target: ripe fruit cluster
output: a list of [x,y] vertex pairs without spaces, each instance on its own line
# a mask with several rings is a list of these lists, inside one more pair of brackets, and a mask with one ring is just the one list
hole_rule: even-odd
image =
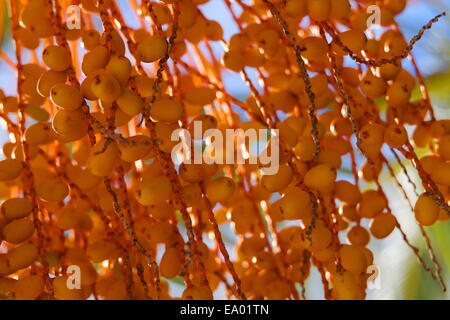
[[[411,205],[411,216],[422,230],[433,264],[431,268],[419,254],[419,261],[435,280],[442,282],[440,267],[424,227],[450,219],[450,119],[436,119],[420,72],[407,72],[408,55],[416,67],[411,51],[414,44],[440,16],[434,19],[408,44],[394,18],[404,10],[408,0],[254,0],[250,2],[223,0],[240,31],[225,40],[222,26],[204,15],[201,7],[209,0],[77,0],[10,0],[13,39],[16,46],[17,96],[0,95],[2,119],[11,139],[3,145],[4,160],[0,160],[0,258],[0,299],[175,299],[168,293],[175,277],[185,281],[182,299],[211,299],[220,285],[231,299],[305,299],[305,283],[313,267],[320,272],[326,299],[365,299],[367,284],[367,268],[377,261],[367,246],[371,240],[387,238],[397,229],[416,255],[418,251],[409,241],[390,206],[381,177],[391,175]],[[182,127],[192,131],[192,121],[201,121],[204,128],[280,129],[280,168],[275,175],[261,175],[258,165],[174,164],[170,155],[176,143],[170,139],[173,131]],[[243,102],[224,86],[224,71],[240,73],[251,95]],[[383,33],[375,38],[367,28],[367,6],[380,4]],[[81,30],[67,28],[64,13],[75,2],[82,7]],[[68,288],[68,266],[80,267],[81,289]],[[129,27],[119,5],[129,6],[142,27],[135,29]],[[416,193],[417,202],[396,177],[396,168],[402,168]],[[223,231],[230,224],[237,241],[225,247]],[[421,85],[423,98],[413,101],[412,93]],[[220,43],[226,50],[219,58],[213,49]],[[417,169],[421,185],[411,180]],[[427,154],[418,159],[417,147]],[[252,70],[258,81],[248,75]]]

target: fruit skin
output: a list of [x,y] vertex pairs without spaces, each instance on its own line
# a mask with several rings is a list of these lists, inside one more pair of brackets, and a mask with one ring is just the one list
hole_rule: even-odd
[[216,92],[214,89],[207,87],[190,87],[184,94],[184,99],[189,103],[195,105],[206,105],[210,104],[215,100],[216,96]]
[[354,245],[365,246],[369,243],[370,239],[370,235],[366,229],[360,226],[356,225],[347,233],[347,237],[350,243]]
[[69,85],[61,84],[57,84],[50,90],[50,94],[52,102],[59,107],[64,109],[71,110],[75,110],[81,107],[83,100],[83,98],[79,89]]
[[347,270],[352,272],[353,274],[358,275],[366,271],[367,266],[368,266],[366,257],[364,253],[363,248],[355,245],[344,245],[340,248],[339,253],[341,258],[342,266]]
[[83,298],[84,292],[83,294],[83,289],[69,289],[67,285],[67,281],[69,280],[67,276],[59,276],[54,278],[52,284],[53,284],[54,294],[56,299],[61,300],[82,300]]
[[117,57],[115,56],[111,58],[106,67],[105,70],[111,74],[119,81],[121,85],[126,85],[131,75],[132,71],[132,66],[130,61],[125,57]]
[[69,188],[67,184],[62,181],[55,179],[49,179],[49,180],[36,183],[36,192],[39,197],[46,201],[50,202],[54,202],[63,201],[69,194]]
[[415,205],[414,210],[415,216],[417,221],[421,224],[425,226],[429,226],[434,224],[438,220],[440,208],[430,196],[426,194],[419,195],[419,197]]
[[347,204],[351,205],[355,205],[359,202],[361,198],[361,194],[359,188],[356,186],[347,181],[343,180],[338,180],[340,181],[336,181],[334,188],[334,193],[337,198]]
[[49,97],[50,95],[50,91],[53,86],[57,84],[62,84],[66,82],[67,77],[67,73],[65,72],[60,72],[52,70],[45,71],[40,77],[37,85],[37,89],[39,94],[44,97]]
[[25,241],[31,237],[34,231],[34,225],[32,221],[28,219],[24,218],[22,219],[14,220],[2,228],[1,232],[5,240],[12,244],[19,244]]
[[378,239],[382,239],[385,238],[392,233],[396,226],[396,218],[391,214],[387,213],[384,213],[377,215],[371,222],[370,226],[370,230],[373,236]]
[[31,202],[27,199],[23,198],[12,198],[7,200],[2,204],[1,208],[1,212],[5,218],[10,220],[24,218],[30,215],[32,211],[33,207]]
[[143,144],[135,145],[119,144],[118,147],[119,147],[120,157],[123,161],[130,162],[135,162],[135,161],[150,157],[152,152],[152,147],[150,138],[146,136],[142,135],[138,135],[127,138],[128,141],[141,143],[148,142],[148,145],[141,145]]
[[44,282],[43,278],[37,275],[30,275],[21,278],[17,281],[15,283],[12,290],[15,300],[34,300],[39,297],[42,293],[44,289]]
[[311,199],[308,193],[304,191],[299,188],[294,188],[294,189],[287,191],[285,195],[282,199],[280,204],[281,212],[284,218],[288,220],[307,219],[311,216]]
[[11,269],[16,271],[27,267],[34,263],[38,258],[38,249],[34,245],[26,243],[12,249],[8,252],[7,257],[9,264]]
[[136,191],[136,198],[139,203],[146,206],[159,204],[169,200],[172,194],[172,188],[170,182],[167,178],[163,176],[159,176],[151,179],[145,179],[141,182]]
[[94,263],[99,263],[105,260],[108,260],[116,258],[119,252],[119,250],[116,244],[107,240],[102,239],[91,243],[90,244],[86,252],[90,260]]
[[29,127],[25,132],[25,138],[26,142],[30,145],[44,145],[49,143],[54,139],[54,135],[52,133],[51,129],[51,125],[48,123],[36,123]]
[[336,177],[336,170],[328,164],[320,164],[308,171],[305,176],[304,181],[306,186],[312,189],[320,192],[324,194],[328,194],[332,192],[334,185]]
[[384,139],[386,143],[387,144],[392,148],[401,148],[408,140],[408,135],[405,128],[403,126],[395,125],[391,125],[386,128],[386,129],[384,133]]
[[114,168],[117,161],[119,157],[119,150],[118,146],[116,142],[106,139],[102,139],[93,146],[91,153],[88,160],[87,166],[91,173],[95,176],[99,177],[103,177],[109,174]]
[[122,90],[119,83],[112,75],[108,73],[103,71],[93,77],[91,88],[92,92],[97,98],[106,103],[111,103],[117,100],[122,94]]
[[68,69],[72,65],[70,53],[65,48],[57,46],[52,45],[43,50],[43,59],[47,66],[51,68],[52,70],[62,72]]
[[144,107],[144,103],[142,99],[136,94],[134,92],[127,88],[125,88],[122,92],[121,97],[120,95],[117,99],[117,104],[120,109],[128,115],[133,116],[137,115],[138,114],[142,111]]
[[97,30],[93,29],[85,31],[83,31],[82,38],[83,44],[85,49],[87,50],[91,50],[97,47],[100,43],[100,35]]
[[360,295],[360,289],[357,281],[355,275],[348,271],[346,271],[341,274],[337,273],[333,274],[332,279],[333,286],[332,293],[332,297],[337,300],[354,300],[359,299]]
[[79,109],[75,110],[59,109],[53,118],[52,125],[55,132],[63,136],[66,140],[74,141],[80,139],[86,135],[88,127],[87,119],[85,117],[83,112]]
[[321,22],[328,20],[331,13],[331,1],[333,0],[307,0],[307,6],[308,12],[311,18],[316,21]]
[[358,213],[361,217],[366,218],[372,218],[383,211],[387,205],[386,200],[378,191],[374,190],[367,190],[361,194],[361,199],[358,205]]
[[235,185],[232,179],[227,177],[220,177],[216,179],[207,182],[205,188],[206,194],[209,200],[213,203],[223,201],[227,199],[234,193],[235,189]]
[[0,181],[8,181],[13,180],[19,177],[22,172],[23,168],[23,165],[21,161],[14,159],[8,159],[0,161]]
[[211,294],[210,290],[205,287],[192,287],[184,290],[182,297],[185,300],[212,300],[213,298],[212,294]]
[[106,67],[108,63],[109,59],[108,50],[102,46],[98,46],[86,54],[83,59],[82,64],[82,70],[84,74],[88,76],[97,71]]
[[181,262],[179,258],[179,253],[178,249],[174,248],[167,248],[161,260],[160,267],[160,271],[162,276],[170,279],[173,278],[178,275],[181,270],[182,267]]
[[182,119],[183,113],[183,106],[179,102],[174,100],[169,97],[164,97],[157,100],[152,106],[150,110],[150,116],[158,121],[169,122],[176,122]]
[[168,46],[165,39],[158,36],[153,35],[149,35],[140,41],[137,48],[137,54],[140,60],[146,63],[150,63],[158,60],[162,58],[166,54]]
[[273,175],[264,175],[261,180],[261,185],[267,190],[271,192],[276,192],[281,190],[289,185],[292,180],[293,176],[293,171],[291,167],[287,165],[281,165],[277,173]]

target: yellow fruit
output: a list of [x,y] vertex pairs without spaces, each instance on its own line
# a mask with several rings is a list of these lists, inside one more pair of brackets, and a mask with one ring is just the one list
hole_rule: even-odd
[[213,203],[223,201],[227,199],[234,193],[235,189],[235,185],[232,179],[227,177],[220,177],[216,179],[211,180],[206,183],[206,195],[209,200]]
[[7,255],[7,258],[11,269],[16,271],[27,267],[34,263],[38,258],[38,250],[34,245],[26,243],[28,244],[23,244],[10,250]]
[[78,88],[69,85],[61,84],[57,84],[50,90],[50,94],[52,102],[59,107],[64,109],[71,110],[75,110],[81,107],[83,100],[82,94]]
[[368,265],[366,257],[363,248],[355,245],[344,245],[340,248],[339,252],[342,264],[345,269],[352,272],[353,274],[358,275],[365,272]]
[[366,218],[372,218],[383,211],[387,207],[386,199],[378,191],[374,190],[369,190],[362,193],[360,201],[358,207],[358,213],[361,217]]
[[[137,145],[120,144],[118,145],[120,153],[120,157],[123,161],[130,162],[134,162],[141,159],[148,158],[152,151],[152,147],[150,138],[146,136],[142,135],[138,135],[127,138],[128,141],[132,143],[137,143]],[[144,145],[143,143],[148,143],[148,145]]]
[[354,300],[359,299],[360,295],[360,290],[361,290],[357,281],[355,275],[348,271],[341,273],[337,273],[333,274],[332,282],[333,284],[332,295],[334,299],[341,300]]
[[310,197],[308,193],[298,188],[294,188],[291,190],[287,191],[285,195],[282,199],[280,205],[282,215],[285,219],[290,220],[302,219],[309,218],[311,213],[311,201]]
[[5,218],[10,220],[14,219],[18,219],[27,217],[32,211],[33,207],[31,202],[27,199],[23,198],[12,198],[7,200],[2,204],[1,208],[1,212]]
[[91,88],[93,94],[99,99],[106,103],[111,103],[118,99],[121,96],[122,92],[119,82],[110,74],[106,72],[100,72],[99,74],[95,75],[92,81]]
[[151,107],[150,112],[150,116],[154,119],[158,121],[169,122],[176,122],[182,119],[183,113],[183,107],[180,102],[173,100],[171,97],[165,96],[158,99]]
[[99,46],[100,42],[100,35],[97,30],[93,29],[89,30],[83,31],[82,36],[82,41],[83,45],[86,50],[92,50],[98,46]]
[[162,58],[166,54],[167,50],[167,43],[165,39],[155,35],[148,35],[139,42],[137,49],[137,54],[140,60],[147,63],[153,62]]
[[150,179],[145,179],[141,182],[136,191],[136,198],[139,203],[143,205],[153,205],[165,202],[171,198],[172,194],[172,187],[169,180],[165,176],[161,176]]
[[302,56],[306,58],[307,59],[313,59],[322,56],[326,55],[328,51],[328,47],[327,43],[324,39],[317,37],[309,37],[302,39],[299,43],[300,46],[305,49],[302,52]]
[[401,148],[408,140],[408,135],[406,129],[402,126],[393,124],[387,127],[384,133],[384,139],[386,143],[387,144],[392,148]]
[[34,225],[32,221],[28,219],[24,218],[23,219],[15,220],[9,223],[3,227],[2,232],[4,239],[8,242],[12,244],[17,244],[21,243],[25,241],[31,237],[34,231]]
[[213,297],[209,289],[205,287],[191,287],[185,289],[181,297],[185,300],[211,300],[214,298]]
[[406,82],[396,80],[388,89],[386,95],[386,99],[388,103],[389,106],[396,108],[405,106],[408,102],[411,96],[411,90]]
[[311,18],[319,22],[325,21],[329,19],[331,12],[331,4],[332,0],[307,0],[307,6],[308,12]]
[[52,70],[49,70],[45,72],[40,76],[37,86],[37,90],[39,94],[45,97],[49,97],[51,88],[58,84],[63,84],[66,82],[67,76],[66,72],[60,72]]
[[44,282],[43,278],[37,275],[31,275],[22,277],[16,281],[13,287],[12,291],[15,299],[18,300],[34,300],[40,296],[43,292],[44,288]]
[[82,65],[82,70],[85,75],[89,75],[97,71],[106,67],[108,63],[109,59],[108,50],[102,46],[98,46],[86,54],[83,58]]
[[382,239],[386,237],[392,233],[396,226],[396,218],[391,214],[387,213],[384,213],[377,215],[372,221],[370,225],[370,230],[372,234],[375,238]]
[[448,161],[450,161],[450,134],[449,134],[442,136],[439,140],[438,146],[438,150],[437,151],[440,157]]
[[365,228],[358,225],[356,225],[347,233],[347,237],[350,243],[354,245],[362,246],[366,246],[369,242],[370,240],[370,236],[368,232]]
[[106,139],[102,139],[92,148],[91,153],[89,157],[87,166],[90,171],[94,176],[103,177],[109,175],[114,168],[119,157],[119,149],[116,142]]
[[132,72],[132,68],[131,63],[128,58],[124,57],[119,57],[113,56],[115,57],[112,57],[107,65],[105,70],[112,75],[118,80],[121,85],[126,85],[130,77]]
[[163,255],[160,264],[160,268],[161,276],[162,276],[169,279],[176,277],[180,272],[182,268],[182,265],[180,259],[179,250],[175,248],[168,248]]
[[21,161],[14,159],[8,159],[0,161],[0,181],[8,181],[13,180],[19,177],[22,172],[23,168],[23,165]]
[[170,219],[174,217],[175,212],[174,208],[170,205],[166,203],[162,203],[158,204],[149,206],[149,214],[154,218],[162,220],[166,220]]
[[190,87],[184,94],[184,100],[185,98],[188,103],[195,105],[202,105],[202,106],[210,104],[215,100],[216,96],[216,92],[214,89],[207,87]]
[[187,164],[183,163],[180,165],[179,172],[180,176],[184,181],[192,183],[200,182],[203,178],[203,174],[201,165],[199,164]]
[[47,123],[37,123],[27,128],[25,132],[25,139],[28,144],[36,146],[37,145],[44,145],[49,143],[54,140],[54,135],[51,129],[51,124]]
[[349,1],[350,0],[332,0],[331,3],[331,10],[330,14],[331,18],[337,19],[341,19],[346,17],[349,13],[351,11],[351,7]]
[[52,45],[43,50],[43,60],[48,67],[55,71],[62,72],[68,69],[72,65],[71,56],[68,50],[62,47]]
[[426,194],[422,194],[418,199],[415,205],[414,210],[415,216],[417,221],[421,224],[425,226],[429,226],[433,224],[438,220],[440,208],[430,196]]
[[349,182],[344,180],[340,180],[335,183],[334,189],[334,193],[337,198],[338,199],[350,205],[356,205],[359,201],[361,198],[361,194],[359,188]]
[[67,141],[74,141],[80,139],[87,134],[88,127],[88,123],[85,117],[83,112],[79,109],[75,110],[61,109],[60,108],[54,116],[52,124],[55,131],[62,136]]
[[280,165],[279,169],[277,173],[273,175],[264,175],[261,180],[261,185],[267,190],[271,192],[277,192],[288,186],[292,179],[293,175],[293,171],[289,165]]
[[304,244],[305,244],[305,248],[311,251],[318,251],[323,250],[329,246],[332,240],[332,234],[329,229],[323,226],[316,226],[313,230],[311,234],[311,241],[307,239],[305,239]]
[[17,32],[17,37],[20,42],[23,46],[24,47],[30,50],[36,50],[40,43],[39,38],[28,28],[19,28]]
[[206,21],[205,31],[205,35],[208,40],[213,41],[219,41],[224,38],[223,37],[223,33],[224,33],[222,26],[217,22],[212,20],[207,20],[209,21]]
[[103,33],[101,36],[101,42],[100,40],[101,45],[107,47],[107,42],[110,41],[111,43],[111,48],[110,55],[124,56],[126,51],[125,44],[119,31],[115,29],[114,28],[111,32],[111,37],[107,37],[107,33]]
[[70,283],[70,279],[66,276],[59,276],[54,278],[52,284],[53,284],[54,294],[56,299],[61,300],[82,300],[83,298],[83,289],[69,288]]
[[113,242],[106,240],[98,240],[90,244],[87,250],[87,254],[90,260],[94,263],[99,263],[105,260],[111,260],[116,258],[119,252],[117,245]]
[[129,89],[125,88],[122,92],[121,96],[117,98],[117,104],[122,111],[131,116],[135,116],[141,112],[143,112],[142,111],[144,107],[144,102],[139,96]]
[[6,97],[2,100],[3,110],[4,112],[8,113],[13,112],[17,112],[18,110],[18,99],[15,97]]
[[320,192],[324,194],[328,194],[331,193],[334,187],[336,176],[336,170],[328,164],[320,164],[315,167],[309,170],[306,174],[304,180],[306,186],[312,189]]
[[[155,79],[147,77],[146,75],[138,75],[134,77],[134,78],[136,85],[137,90],[140,96],[144,97],[142,98],[147,98],[152,96],[153,94],[153,88],[155,81]],[[164,92],[166,87],[163,82],[161,85],[161,91]]]
[[225,52],[225,53],[223,57],[223,63],[226,68],[231,70],[235,72],[240,72],[245,66],[244,62],[245,60],[243,54],[239,52],[230,50],[231,51]]
[[[0,277],[0,297],[5,298],[9,296],[11,296],[14,286],[17,281],[18,280],[16,280],[12,278],[6,278]],[[2,273],[1,270],[1,266],[0,269],[0,274]],[[1,260],[3,258],[0,258],[0,262]]]
[[64,200],[68,196],[69,192],[69,188],[67,184],[61,181],[54,179],[44,181],[40,181],[36,183],[36,192],[39,197],[46,201],[52,202],[56,202]]
[[286,3],[285,11],[287,16],[292,17],[304,17],[307,13],[307,7],[306,5],[307,1],[305,0],[287,0]]
[[198,184],[189,184],[191,185],[184,186],[182,191],[183,193],[183,198],[188,206],[195,206],[202,202],[202,192]]

